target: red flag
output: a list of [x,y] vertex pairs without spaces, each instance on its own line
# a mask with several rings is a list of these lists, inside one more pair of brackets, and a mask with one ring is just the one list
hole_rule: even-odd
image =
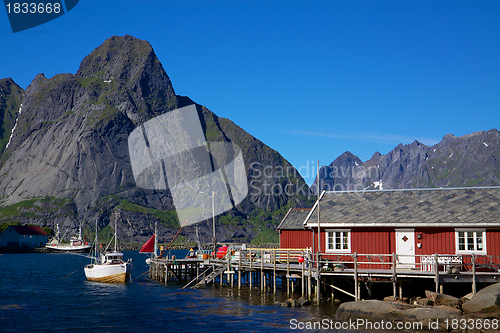
[[140,248],[142,249],[138,252],[141,253],[153,253],[154,251],[155,235],[154,235]]

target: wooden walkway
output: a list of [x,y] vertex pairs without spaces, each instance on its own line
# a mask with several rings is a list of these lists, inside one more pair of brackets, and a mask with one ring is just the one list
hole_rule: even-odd
[[[402,297],[403,292],[402,281],[425,279],[434,279],[436,292],[442,291],[444,283],[470,283],[472,292],[475,293],[477,283],[493,283],[500,282],[500,276],[498,259],[490,256],[462,255],[458,258],[454,255],[415,256],[410,263],[393,253],[389,255],[371,254],[354,254],[342,257],[343,260],[331,260],[331,254],[314,255],[307,249],[249,249],[228,254],[223,260],[215,259],[193,259],[155,258],[150,266],[150,278],[166,283],[173,278],[184,283],[186,287],[200,287],[211,283],[241,288],[244,283],[251,288],[259,286],[262,292],[271,288],[275,295],[279,284],[282,290],[286,289],[287,295],[293,294],[300,280],[300,293],[312,301],[315,296],[318,303],[321,290],[329,289],[348,295],[356,300],[360,299],[360,290],[361,282],[367,279],[392,283],[394,296]],[[333,284],[333,277],[343,277],[353,280],[353,291],[344,290]],[[373,258],[380,258],[376,262]]]

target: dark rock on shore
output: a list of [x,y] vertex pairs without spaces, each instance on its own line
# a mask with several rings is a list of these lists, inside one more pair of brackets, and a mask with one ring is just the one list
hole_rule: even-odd
[[426,290],[425,292],[427,300],[431,301],[434,305],[438,306],[439,305],[451,307],[454,307],[461,310],[462,300],[452,296]]
[[301,306],[307,306],[311,305],[311,303],[308,299],[304,297],[300,297],[298,300],[298,304]]
[[279,305],[283,307],[298,307],[307,306],[311,305],[311,303],[308,299],[304,297],[300,297],[300,298],[296,300],[297,299],[290,298],[282,302],[278,301],[277,301],[273,304],[278,305]]
[[343,321],[351,319],[378,319],[394,321],[397,320],[403,320],[405,317],[402,311],[412,308],[410,305],[399,302],[390,302],[375,300],[366,300],[364,301],[350,302],[342,303],[337,310],[334,317],[337,320]]
[[349,302],[341,304],[333,317],[337,321],[360,320],[358,319],[368,320],[372,322],[381,321],[396,323],[397,322],[421,322],[423,329],[428,329],[431,322],[436,324],[436,329],[446,329],[445,319],[452,320],[461,316],[462,312],[458,309],[446,306],[424,307],[419,307],[407,304],[400,301],[395,302],[391,302],[375,300],[365,300],[367,301]]

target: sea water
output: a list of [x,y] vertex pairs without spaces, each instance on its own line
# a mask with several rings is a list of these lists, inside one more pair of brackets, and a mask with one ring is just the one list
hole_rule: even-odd
[[[263,295],[258,288],[250,292],[248,287],[240,289],[227,287],[220,288],[209,286],[202,289],[182,289],[182,284],[176,283],[163,284],[149,279],[145,261],[147,257],[135,251],[124,251],[124,259],[132,258],[134,263],[131,284],[107,284],[86,281],[83,269],[90,259],[73,254],[0,254],[0,332],[149,332],[215,332],[219,333],[238,332],[262,332],[317,331],[294,329],[292,323],[311,323],[332,319],[335,309],[331,303],[300,308],[285,308],[272,304],[277,300],[286,300],[286,294],[279,291],[277,297],[269,293]],[[183,253],[178,252],[176,257],[182,257]]]

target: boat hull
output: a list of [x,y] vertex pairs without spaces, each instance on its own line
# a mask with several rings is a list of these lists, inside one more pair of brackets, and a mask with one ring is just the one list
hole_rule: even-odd
[[80,245],[76,246],[66,245],[45,245],[46,249],[51,252],[56,253],[68,253],[66,252],[73,253],[89,253],[91,250],[91,245]]
[[132,269],[132,264],[127,262],[120,264],[95,264],[87,265],[84,269],[87,280],[96,282],[115,283],[126,283],[130,281],[130,276]]

